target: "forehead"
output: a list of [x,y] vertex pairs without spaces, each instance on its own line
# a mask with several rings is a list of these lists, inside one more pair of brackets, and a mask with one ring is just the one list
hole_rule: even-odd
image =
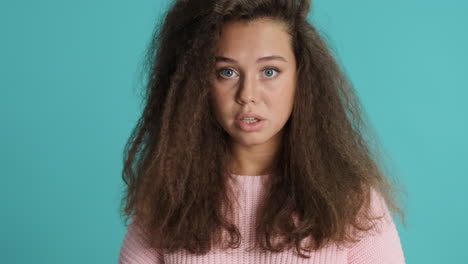
[[251,21],[236,21],[226,23],[221,30],[219,42],[217,44],[217,55],[235,57],[240,60],[256,59],[258,57],[274,54],[290,58],[293,54],[291,46],[291,38],[287,31],[286,26],[281,22],[270,19],[258,19]]

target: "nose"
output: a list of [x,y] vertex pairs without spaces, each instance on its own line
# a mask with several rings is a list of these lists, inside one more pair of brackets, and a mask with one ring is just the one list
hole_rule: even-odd
[[240,104],[246,104],[252,102],[255,104],[258,103],[258,86],[257,81],[255,77],[247,76],[241,80],[238,93],[237,96],[237,102]]

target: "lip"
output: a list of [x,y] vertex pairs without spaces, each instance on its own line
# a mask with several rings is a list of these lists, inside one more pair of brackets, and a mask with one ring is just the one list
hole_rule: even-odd
[[263,126],[265,122],[265,120],[261,120],[254,123],[247,123],[240,120],[242,119],[236,119],[235,122],[238,128],[239,128],[245,132],[254,132],[259,130],[262,129]]
[[241,113],[236,116],[236,120],[242,121],[240,120],[243,118],[255,118],[260,120],[264,120],[266,118],[263,118],[263,117],[259,115],[254,113],[244,112],[245,113]]

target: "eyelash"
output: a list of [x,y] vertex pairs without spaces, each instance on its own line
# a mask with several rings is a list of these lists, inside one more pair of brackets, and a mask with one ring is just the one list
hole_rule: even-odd
[[[236,72],[233,69],[229,68],[222,68],[217,71],[217,76],[224,79],[230,79],[229,77],[225,77],[220,75],[221,72],[226,70],[230,70],[234,72]],[[263,72],[266,70],[273,70],[277,72],[278,75],[281,71],[278,69],[274,67],[269,67],[262,69],[262,73]],[[272,79],[276,77],[276,75],[272,77],[265,77],[268,79]]]

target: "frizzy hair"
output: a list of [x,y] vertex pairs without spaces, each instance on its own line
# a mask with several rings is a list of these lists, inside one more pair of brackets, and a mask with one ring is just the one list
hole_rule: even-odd
[[[210,101],[210,74],[213,74],[216,47],[223,25],[232,21],[249,21],[266,18],[283,23],[291,38],[291,44],[297,63],[297,84],[293,111],[287,123],[283,139],[271,175],[271,183],[260,208],[256,225],[256,245],[265,250],[276,252],[294,247],[301,257],[308,257],[300,251],[316,250],[332,242],[338,245],[358,241],[358,234],[371,230],[375,223],[371,211],[371,189],[376,190],[384,199],[391,212],[399,214],[404,221],[404,213],[396,201],[397,186],[386,176],[381,147],[365,118],[365,114],[352,86],[319,33],[306,19],[311,6],[310,0],[180,0],[173,2],[154,32],[146,54],[146,79],[142,114],[125,146],[122,178],[126,185],[125,194],[121,201],[121,216],[125,216],[125,222],[132,218],[144,234],[149,246],[161,251],[173,252],[182,248],[194,254],[205,254],[218,245],[224,248],[239,246],[241,235],[236,225],[232,223],[234,196],[229,184],[231,176],[227,168],[229,153],[229,136],[215,120]],[[309,247],[302,247],[301,241],[306,238],[313,239]],[[274,237],[282,237],[281,243],[272,243]]]

